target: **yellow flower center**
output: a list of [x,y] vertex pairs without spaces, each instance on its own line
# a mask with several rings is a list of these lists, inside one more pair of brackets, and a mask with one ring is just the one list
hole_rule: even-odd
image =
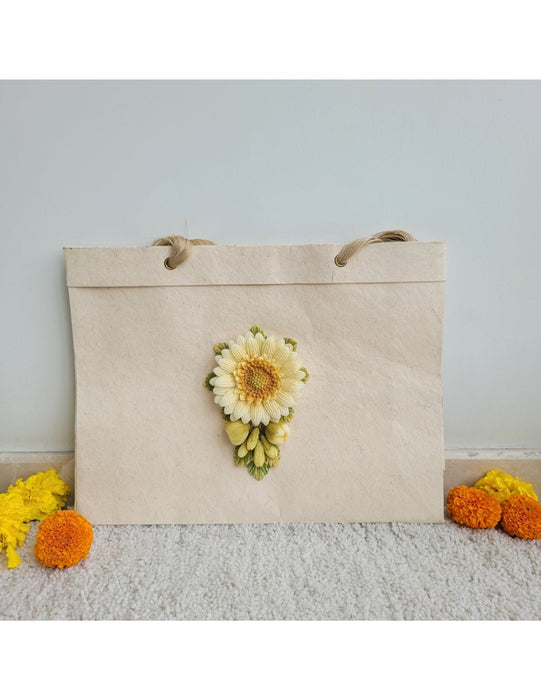
[[279,389],[280,385],[280,374],[274,363],[263,357],[254,357],[239,363],[234,373],[237,387],[241,400],[251,403],[255,401],[261,402],[275,395]]

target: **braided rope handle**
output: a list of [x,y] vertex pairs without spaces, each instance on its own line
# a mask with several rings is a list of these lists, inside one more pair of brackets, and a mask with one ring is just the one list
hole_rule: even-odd
[[382,232],[366,238],[359,238],[343,246],[341,250],[335,257],[334,262],[339,267],[344,267],[353,256],[363,248],[368,245],[375,243],[398,241],[417,241],[410,233],[400,230],[391,230]]
[[[394,241],[400,241],[404,242],[417,240],[410,234],[401,230],[391,230],[382,232],[366,238],[359,238],[343,246],[339,253],[335,256],[334,261],[338,267],[344,267],[353,256],[363,248],[369,244]],[[167,269],[173,270],[185,261],[189,256],[194,245],[216,245],[212,241],[204,239],[189,239],[183,236],[177,235],[157,239],[151,244],[154,246],[169,246],[173,249],[171,254],[164,260],[164,264]]]
[[187,260],[194,245],[215,245],[214,242],[204,239],[189,239],[183,236],[177,235],[157,239],[151,244],[154,246],[168,246],[172,247],[173,251],[164,261],[165,267],[171,271]]

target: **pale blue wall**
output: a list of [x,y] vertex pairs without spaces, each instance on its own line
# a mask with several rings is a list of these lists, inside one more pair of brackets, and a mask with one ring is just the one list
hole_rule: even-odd
[[445,431],[447,447],[541,447],[541,323],[540,304],[541,218],[541,83],[537,82],[3,82],[0,86],[1,385],[0,404],[0,450],[65,450],[73,448],[73,370],[62,248],[67,245],[145,245],[158,236],[184,232],[184,217],[188,218],[190,237],[209,237],[219,243],[342,242],[388,228],[404,228],[423,240],[448,240],[448,274],[444,366]]

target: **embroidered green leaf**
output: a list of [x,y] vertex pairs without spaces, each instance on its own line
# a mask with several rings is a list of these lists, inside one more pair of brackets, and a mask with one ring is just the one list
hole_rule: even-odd
[[245,466],[250,467],[253,463],[253,451],[248,451],[244,457],[240,457],[236,451],[235,456],[235,462],[237,466]]
[[255,325],[250,328],[250,332],[254,334],[252,335],[256,335],[257,333],[261,333],[261,336],[262,334],[264,338],[267,338],[267,336],[264,331],[260,326]]
[[210,384],[210,380],[216,376],[213,371],[209,373],[205,380],[203,384],[204,386],[205,387],[211,391],[213,390],[213,386]]
[[281,417],[280,421],[283,422],[290,422],[293,420],[294,414],[294,408],[291,407],[290,406],[288,415]]
[[284,338],[284,342],[287,344],[291,345],[293,349],[293,351],[296,351],[297,349],[298,343],[295,339],[289,338]]
[[251,476],[252,476],[258,481],[262,480],[268,473],[270,467],[266,464],[264,464],[260,467],[256,467],[255,465],[251,466],[248,470]]
[[222,342],[224,343],[218,343],[214,345],[214,354],[216,355],[220,355],[224,349],[228,349],[229,347],[228,343]]
[[303,379],[301,381],[304,383],[306,383],[310,377],[310,374],[307,368],[302,366],[301,371],[303,371],[305,375]]

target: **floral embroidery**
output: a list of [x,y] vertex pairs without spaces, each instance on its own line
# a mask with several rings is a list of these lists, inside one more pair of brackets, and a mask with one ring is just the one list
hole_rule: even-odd
[[297,342],[290,338],[279,339],[266,335],[262,328],[254,325],[247,334],[227,343],[219,343],[214,346],[216,366],[206,379],[205,386],[213,392],[215,402],[221,407],[226,424],[225,429],[230,441],[235,447],[235,463],[239,466],[246,466],[250,474],[257,480],[262,480],[270,468],[277,467],[280,459],[280,446],[288,437],[295,405],[310,374],[297,356]]

